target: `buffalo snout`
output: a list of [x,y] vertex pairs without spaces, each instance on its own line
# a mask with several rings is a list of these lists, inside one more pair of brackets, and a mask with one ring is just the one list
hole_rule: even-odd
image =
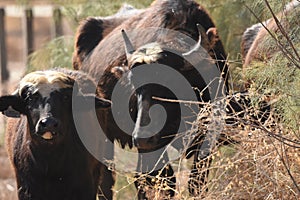
[[150,151],[154,150],[158,148],[160,148],[161,147],[157,147],[157,146],[159,139],[157,135],[153,135],[155,136],[145,137],[138,137],[134,136],[133,138],[133,142],[134,146],[135,146],[142,151]]
[[48,136],[50,134],[55,135],[59,130],[59,120],[53,117],[47,117],[39,120],[36,126],[36,130],[37,134],[41,135],[42,137],[47,133]]

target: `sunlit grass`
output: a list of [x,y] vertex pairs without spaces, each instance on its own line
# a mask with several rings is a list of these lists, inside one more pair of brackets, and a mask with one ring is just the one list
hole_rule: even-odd
[[45,44],[44,47],[37,51],[31,54],[29,58],[29,62],[27,68],[27,73],[30,72],[37,70],[43,70],[58,67],[72,68],[72,54],[74,49],[73,46],[73,37],[67,36],[64,36],[56,38],[48,43]]

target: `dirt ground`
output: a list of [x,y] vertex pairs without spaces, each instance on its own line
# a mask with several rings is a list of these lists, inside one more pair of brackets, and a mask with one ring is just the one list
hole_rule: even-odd
[[14,178],[14,174],[10,165],[10,163],[5,150],[3,147],[3,145],[1,145],[0,148],[0,200],[16,200],[17,198],[17,190],[15,180]]

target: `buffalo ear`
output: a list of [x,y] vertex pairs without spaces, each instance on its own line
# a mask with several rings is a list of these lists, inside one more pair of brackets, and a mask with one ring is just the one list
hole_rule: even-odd
[[209,48],[210,48],[209,50],[214,48],[217,42],[220,40],[217,29],[214,27],[212,27],[208,29],[206,33],[209,41]]
[[8,117],[12,117],[17,118],[15,117],[20,117],[20,114],[26,114],[26,107],[25,103],[22,98],[17,95],[6,95],[0,97],[0,112],[1,112]]
[[117,67],[113,67],[111,70],[111,73],[116,77],[119,79],[124,75],[122,74],[124,74],[128,71],[129,71],[128,67],[124,67],[116,66]]

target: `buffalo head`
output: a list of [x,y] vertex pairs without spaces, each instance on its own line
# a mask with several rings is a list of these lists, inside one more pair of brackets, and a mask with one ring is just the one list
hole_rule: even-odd
[[99,98],[92,94],[83,94],[78,88],[74,79],[62,72],[47,70],[49,71],[39,71],[28,74],[20,81],[18,89],[12,95],[0,96],[0,109],[7,117],[21,117],[22,114],[27,117],[29,135],[34,143],[50,145],[53,144],[60,144],[68,133],[75,130],[72,113],[72,98],[77,98],[82,103],[92,102],[91,101],[95,102],[96,108],[105,108],[110,106],[110,102],[106,100]]
[[[135,88],[137,107],[137,113],[135,125],[133,132],[133,143],[142,151],[150,151],[158,149],[171,142],[178,132],[184,131],[179,127],[187,127],[187,115],[183,120],[181,107],[176,96],[171,89],[155,81],[149,80],[149,83],[141,86],[139,82],[154,76],[159,79],[164,79],[164,83],[169,84],[175,84],[180,81],[175,77],[171,75],[165,75],[158,78],[162,69],[171,69],[182,76],[188,83],[190,88],[197,88],[194,94],[197,98],[193,100],[201,100],[208,101],[210,98],[208,91],[204,91],[202,96],[199,91],[203,90],[206,86],[205,82],[194,66],[209,63],[214,63],[213,59],[201,56],[202,48],[208,51],[213,46],[217,36],[214,27],[206,31],[201,25],[197,24],[198,36],[198,40],[194,46],[189,46],[190,51],[184,52],[180,51],[180,48],[166,48],[163,42],[154,42],[146,44],[135,50],[127,35],[123,29],[122,34],[125,42],[127,62],[129,72],[128,79]],[[159,98],[174,100],[176,101],[161,101]],[[184,97],[185,91],[181,91],[183,95]],[[119,71],[114,68],[114,72]],[[181,46],[180,43],[176,46]],[[142,67],[142,70],[138,70]]]

